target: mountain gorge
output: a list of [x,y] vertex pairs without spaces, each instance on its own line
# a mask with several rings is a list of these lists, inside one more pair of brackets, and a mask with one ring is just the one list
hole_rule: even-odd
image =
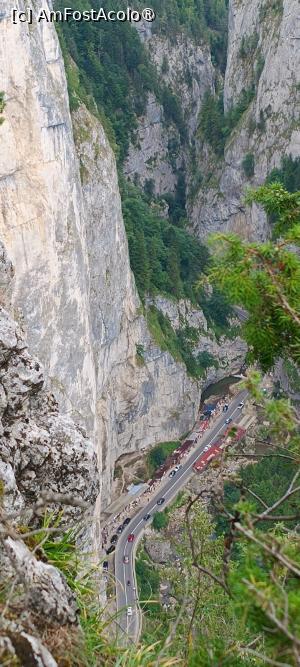
[[[32,506],[46,489],[51,503],[55,495],[76,495],[79,506],[65,511],[65,522],[85,520],[87,541],[101,557],[101,511],[111,504],[115,464],[122,455],[150,448],[157,443],[176,440],[192,429],[198,414],[203,389],[223,378],[238,373],[246,360],[247,346],[240,334],[240,324],[227,298],[205,282],[210,260],[206,240],[212,232],[235,232],[247,240],[270,238],[270,221],[257,203],[244,204],[245,188],[263,184],[274,169],[281,170],[284,156],[295,165],[300,154],[299,108],[300,82],[298,0],[228,0],[207,0],[186,4],[172,0],[152,3],[158,19],[136,24],[12,23],[10,0],[2,0],[0,16],[0,88],[4,104],[0,126],[0,225],[1,451],[0,468],[6,512],[17,512],[26,526]],[[31,609],[19,625],[10,618],[3,649],[19,663],[54,667],[57,663],[39,639],[43,635]],[[28,570],[24,566],[28,553],[23,552],[15,533],[6,534],[3,568],[9,577],[16,563],[25,570],[21,584],[29,600],[38,598],[45,576],[55,581],[56,570],[34,558]],[[41,597],[39,611],[46,616],[51,607],[50,622],[77,628],[75,596],[62,578],[49,596]],[[26,641],[27,662],[20,661],[19,635]],[[35,9],[53,7],[47,0],[37,0]],[[83,0],[75,4],[82,10],[90,4]],[[67,4],[59,0],[53,8],[60,9]]]

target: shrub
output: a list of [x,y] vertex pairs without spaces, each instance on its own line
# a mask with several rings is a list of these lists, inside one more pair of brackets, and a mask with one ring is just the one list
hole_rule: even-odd
[[154,529],[158,531],[159,531],[165,528],[168,524],[169,519],[168,515],[169,514],[165,511],[161,512],[156,512],[154,515],[152,524]]
[[246,154],[242,162],[242,166],[247,177],[250,178],[254,175],[254,170],[255,164],[254,155],[251,153],[247,153],[249,154]]

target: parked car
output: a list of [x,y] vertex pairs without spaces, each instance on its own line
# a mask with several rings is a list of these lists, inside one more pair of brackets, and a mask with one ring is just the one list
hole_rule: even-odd
[[203,451],[205,452],[209,450],[210,449],[210,445],[209,445],[205,447]]
[[148,521],[151,517],[151,514],[146,514],[143,518],[144,521]]
[[132,518],[127,517],[124,521],[123,524],[124,528],[130,523],[131,519]]
[[121,525],[117,528],[117,533],[118,535],[122,534],[123,530],[124,530],[124,526],[123,524]]
[[111,541],[110,539],[111,544],[116,544],[118,540],[118,535],[116,534],[114,534],[111,539]]
[[176,474],[176,470],[172,470],[169,474],[170,479],[171,478],[175,476]]
[[240,402],[238,406],[239,409],[243,409],[245,404],[243,403],[245,402]]
[[225,424],[228,425],[232,422],[232,418],[228,418],[227,420],[226,418]]
[[135,536],[132,532],[128,537],[128,542],[133,542],[135,537]]
[[227,404],[226,403],[223,407],[223,412],[227,412],[229,408],[229,405]]
[[174,469],[175,473],[176,472],[180,471],[178,470],[181,469],[182,465],[180,464],[181,465],[176,465]]
[[106,550],[106,554],[108,555],[114,552],[115,551],[115,547],[116,546],[112,545]]
[[123,559],[123,563],[126,564],[130,563],[129,562],[129,557],[128,555],[124,555]]
[[127,616],[131,617],[133,615],[133,611],[131,606],[130,605],[127,609]]
[[159,505],[159,506],[163,504],[165,502],[165,498],[161,497],[163,498],[161,498],[157,501],[157,505]]
[[109,565],[108,561],[104,561],[103,564],[103,569],[104,571],[108,571],[109,567]]

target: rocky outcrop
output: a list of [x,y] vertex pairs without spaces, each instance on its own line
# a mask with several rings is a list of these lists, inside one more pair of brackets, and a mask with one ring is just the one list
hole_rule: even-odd
[[[45,555],[40,548],[31,551],[21,538],[24,533],[29,533],[37,525],[38,517],[53,510],[58,511],[63,508],[63,522],[69,526],[80,521],[87,533],[91,534],[91,509],[96,501],[99,490],[99,478],[96,453],[92,443],[70,417],[59,412],[57,402],[45,386],[43,369],[39,361],[28,352],[22,330],[9,313],[1,305],[0,310],[0,529],[0,588],[8,587],[12,595],[8,594],[5,609],[1,608],[0,639],[0,662],[4,664],[32,665],[38,667],[53,667],[57,664],[41,640],[42,631],[51,628],[77,626],[77,605],[73,594],[59,570],[44,561]],[[8,308],[12,287],[12,266],[1,243],[0,252],[0,272],[1,300]]]
[[150,34],[149,29],[144,39],[151,61],[155,65],[161,84],[169,89],[178,99],[180,111],[184,120],[187,136],[183,139],[178,128],[174,122],[169,122],[163,107],[153,94],[149,95],[144,116],[138,119],[138,127],[134,143],[130,146],[124,169],[126,174],[131,180],[136,181],[143,186],[148,183],[152,183],[153,193],[159,195],[175,192],[179,169],[185,167],[189,159],[189,144],[194,138],[198,122],[198,116],[205,91],[214,88],[215,71],[212,64],[208,46],[204,43],[199,45],[184,35],[178,35],[172,39]]
[[[200,140],[197,146],[198,167],[202,174],[202,184],[197,197],[190,201],[189,209],[194,232],[202,238],[216,231],[232,231],[249,239],[264,239],[270,234],[265,215],[256,205],[249,207],[243,202],[246,185],[261,185],[273,168],[279,166],[283,155],[300,156],[300,136],[299,127],[300,105],[299,79],[300,63],[299,30],[299,6],[297,0],[254,0],[250,3],[245,0],[231,0],[229,4],[229,35],[228,58],[224,88],[225,113],[236,106],[243,91],[253,91],[253,99],[233,130],[226,144],[224,161],[213,156],[211,151]],[[246,156],[251,156],[254,174],[246,175],[243,165]]]
[[[209,327],[206,319],[202,311],[196,308],[187,300],[181,300],[177,303],[169,300],[161,296],[159,296],[154,299],[149,299],[147,303],[155,305],[169,320],[173,329],[178,332],[182,331],[188,327],[194,330],[196,337],[191,346],[191,352],[196,359],[200,353],[206,352],[212,357],[212,365],[203,370],[203,375],[199,383],[201,390],[223,378],[227,375],[233,375],[239,372],[245,361],[247,350],[247,346],[244,340],[239,336],[237,332],[231,338],[224,335],[217,339],[213,332]],[[232,324],[236,329],[238,326],[238,322],[233,320]]]
[[[73,422],[69,415],[60,414],[57,402],[45,385],[43,368],[39,361],[29,353],[21,328],[4,308],[0,307],[0,475],[4,489],[3,503],[6,510],[19,513],[24,510],[24,516],[29,505],[38,501],[41,493],[47,492],[52,496],[62,494],[84,502],[90,507],[95,503],[99,489],[99,478],[97,468],[97,459],[94,447],[83,431]],[[3,286],[11,272],[11,265],[1,244],[0,282]],[[65,511],[65,516],[80,518],[83,510],[70,505]],[[11,286],[7,284],[6,289],[2,291],[3,300],[7,301]]]

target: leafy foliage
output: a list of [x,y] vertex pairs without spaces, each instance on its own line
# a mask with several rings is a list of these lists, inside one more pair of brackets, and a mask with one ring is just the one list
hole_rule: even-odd
[[281,161],[281,166],[277,169],[273,169],[268,178],[266,183],[280,182],[286,190],[292,193],[300,190],[300,158],[296,158],[294,159],[290,156],[284,156]]
[[300,245],[300,193],[289,194],[279,183],[261,187],[248,196],[248,202],[254,201],[262,204],[268,214],[278,215],[277,232],[282,237],[276,246],[271,242],[250,244],[233,235],[225,236],[220,234],[215,237],[216,245],[215,266],[210,275],[215,284],[228,295],[232,302],[244,306],[249,312],[250,316],[244,327],[244,333],[250,348],[250,358],[259,360],[263,369],[271,368],[277,357],[290,357],[299,363],[300,355],[300,261],[298,256],[289,249],[290,244]]

